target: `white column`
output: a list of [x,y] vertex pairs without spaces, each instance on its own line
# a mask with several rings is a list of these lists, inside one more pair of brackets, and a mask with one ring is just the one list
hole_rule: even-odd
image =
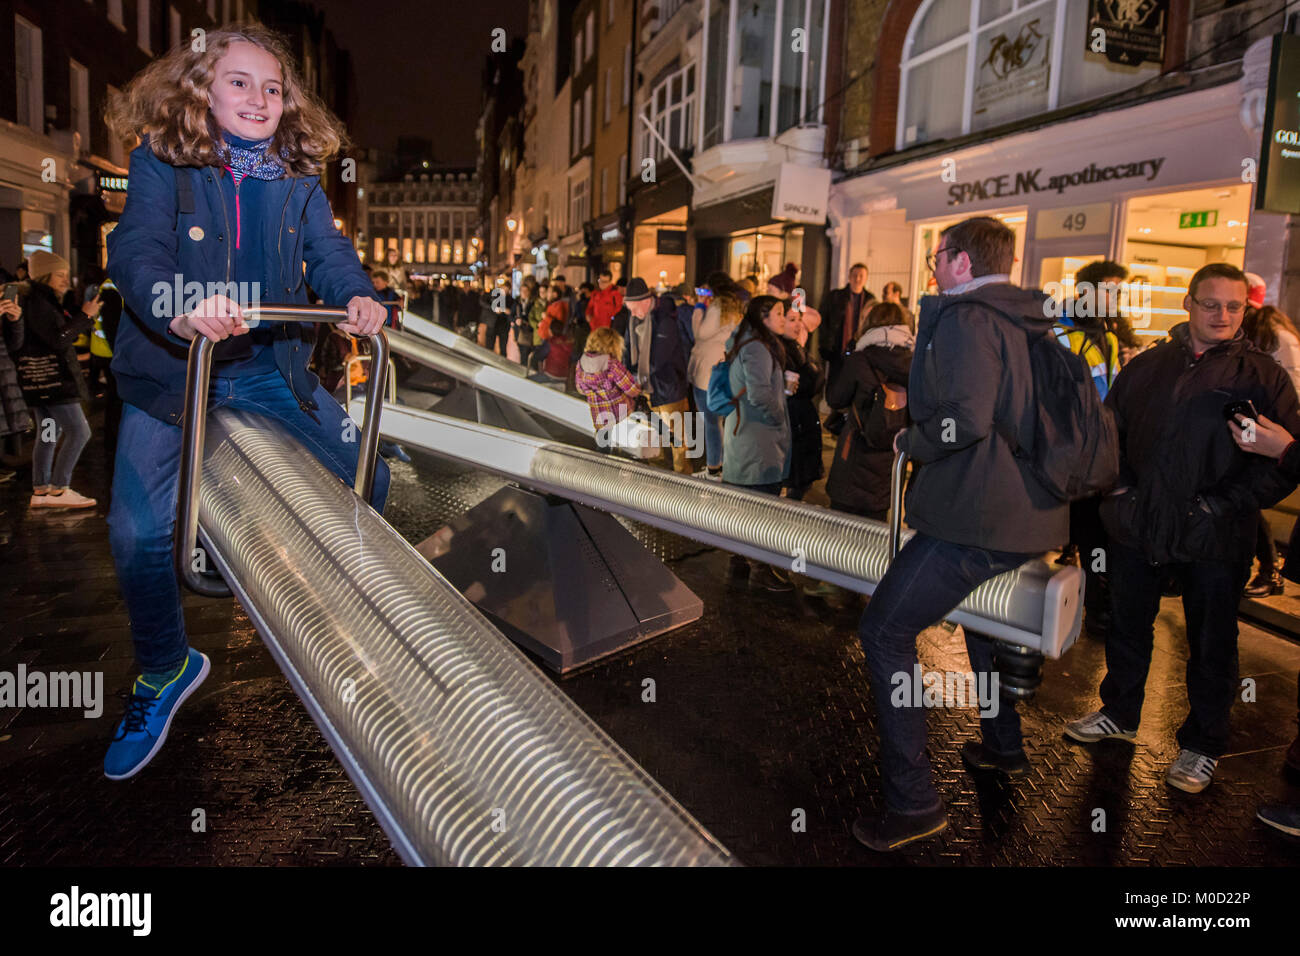
[[736,67],[735,58],[738,45],[736,41],[737,0],[729,0],[728,31],[724,60],[726,68],[724,107],[723,142],[728,142],[732,139],[735,71]]
[[[771,86],[769,128],[769,137],[776,137],[778,129],[778,121],[777,117],[781,82],[781,60],[783,41],[783,14],[784,0],[777,0],[775,15],[773,79]],[[792,0],[796,4],[799,0]]]

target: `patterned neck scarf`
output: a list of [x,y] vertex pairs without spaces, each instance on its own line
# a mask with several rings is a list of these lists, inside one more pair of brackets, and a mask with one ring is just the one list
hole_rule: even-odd
[[227,136],[226,141],[227,162],[226,167],[231,173],[234,183],[238,185],[248,176],[261,180],[277,180],[285,175],[285,168],[278,160],[268,156],[267,152],[271,139],[255,142],[234,138]]

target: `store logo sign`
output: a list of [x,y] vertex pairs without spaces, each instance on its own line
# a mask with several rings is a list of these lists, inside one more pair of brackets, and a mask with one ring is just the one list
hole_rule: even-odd
[[828,205],[831,171],[827,169],[783,163],[775,183],[771,213],[773,219],[819,224],[825,223]]
[[1294,165],[1300,156],[1300,38],[1289,33],[1274,36],[1271,59],[1256,199],[1256,209],[1285,213],[1300,213],[1300,169]]
[[1059,195],[1069,188],[1131,178],[1140,178],[1150,182],[1156,179],[1165,161],[1164,156],[1137,162],[1099,167],[1091,162],[1086,169],[1052,175],[1044,181],[1042,168],[1004,174],[970,182],[952,184],[948,190],[948,205],[952,206],[996,198],[1002,198],[1037,192],[1055,192]]

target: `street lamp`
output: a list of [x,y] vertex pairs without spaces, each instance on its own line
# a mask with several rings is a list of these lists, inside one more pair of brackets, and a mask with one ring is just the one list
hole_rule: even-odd
[[517,224],[517,220],[513,218],[507,218],[506,223],[507,229],[510,231],[515,231]]

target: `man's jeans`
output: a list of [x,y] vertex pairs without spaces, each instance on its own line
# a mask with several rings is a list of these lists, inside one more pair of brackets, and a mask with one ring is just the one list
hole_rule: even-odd
[[1182,584],[1188,648],[1185,682],[1191,711],[1176,734],[1179,746],[1217,759],[1227,750],[1231,708],[1238,690],[1237,610],[1250,570],[1250,563],[1200,562],[1153,567],[1143,554],[1112,541],[1107,550],[1111,605],[1111,627],[1106,644],[1107,673],[1100,687],[1102,711],[1124,729],[1138,729],[1154,639],[1154,622],[1160,607],[1163,574],[1172,569]]
[[[129,403],[123,407],[113,484],[113,498],[108,520],[112,550],[121,589],[128,611],[137,660],[142,671],[158,673],[180,667],[188,652],[180,589],[172,558],[182,436],[182,427],[161,422]],[[313,412],[303,410],[278,371],[263,375],[213,379],[208,408],[226,407],[246,410],[277,420],[325,466],[350,485],[355,479],[358,441],[344,441],[345,410],[319,385],[313,397],[319,408]],[[390,472],[381,459],[376,464],[372,506],[381,511],[388,491]]]
[[1028,561],[1034,554],[1009,553],[959,545],[918,533],[901,549],[872,596],[859,625],[859,635],[865,654],[880,727],[880,755],[885,806],[896,813],[915,814],[930,812],[943,805],[932,783],[930,764],[926,751],[926,717],[918,700],[915,706],[894,706],[895,675],[904,675],[910,687],[917,664],[916,638],[921,631],[941,620],[981,583]]

